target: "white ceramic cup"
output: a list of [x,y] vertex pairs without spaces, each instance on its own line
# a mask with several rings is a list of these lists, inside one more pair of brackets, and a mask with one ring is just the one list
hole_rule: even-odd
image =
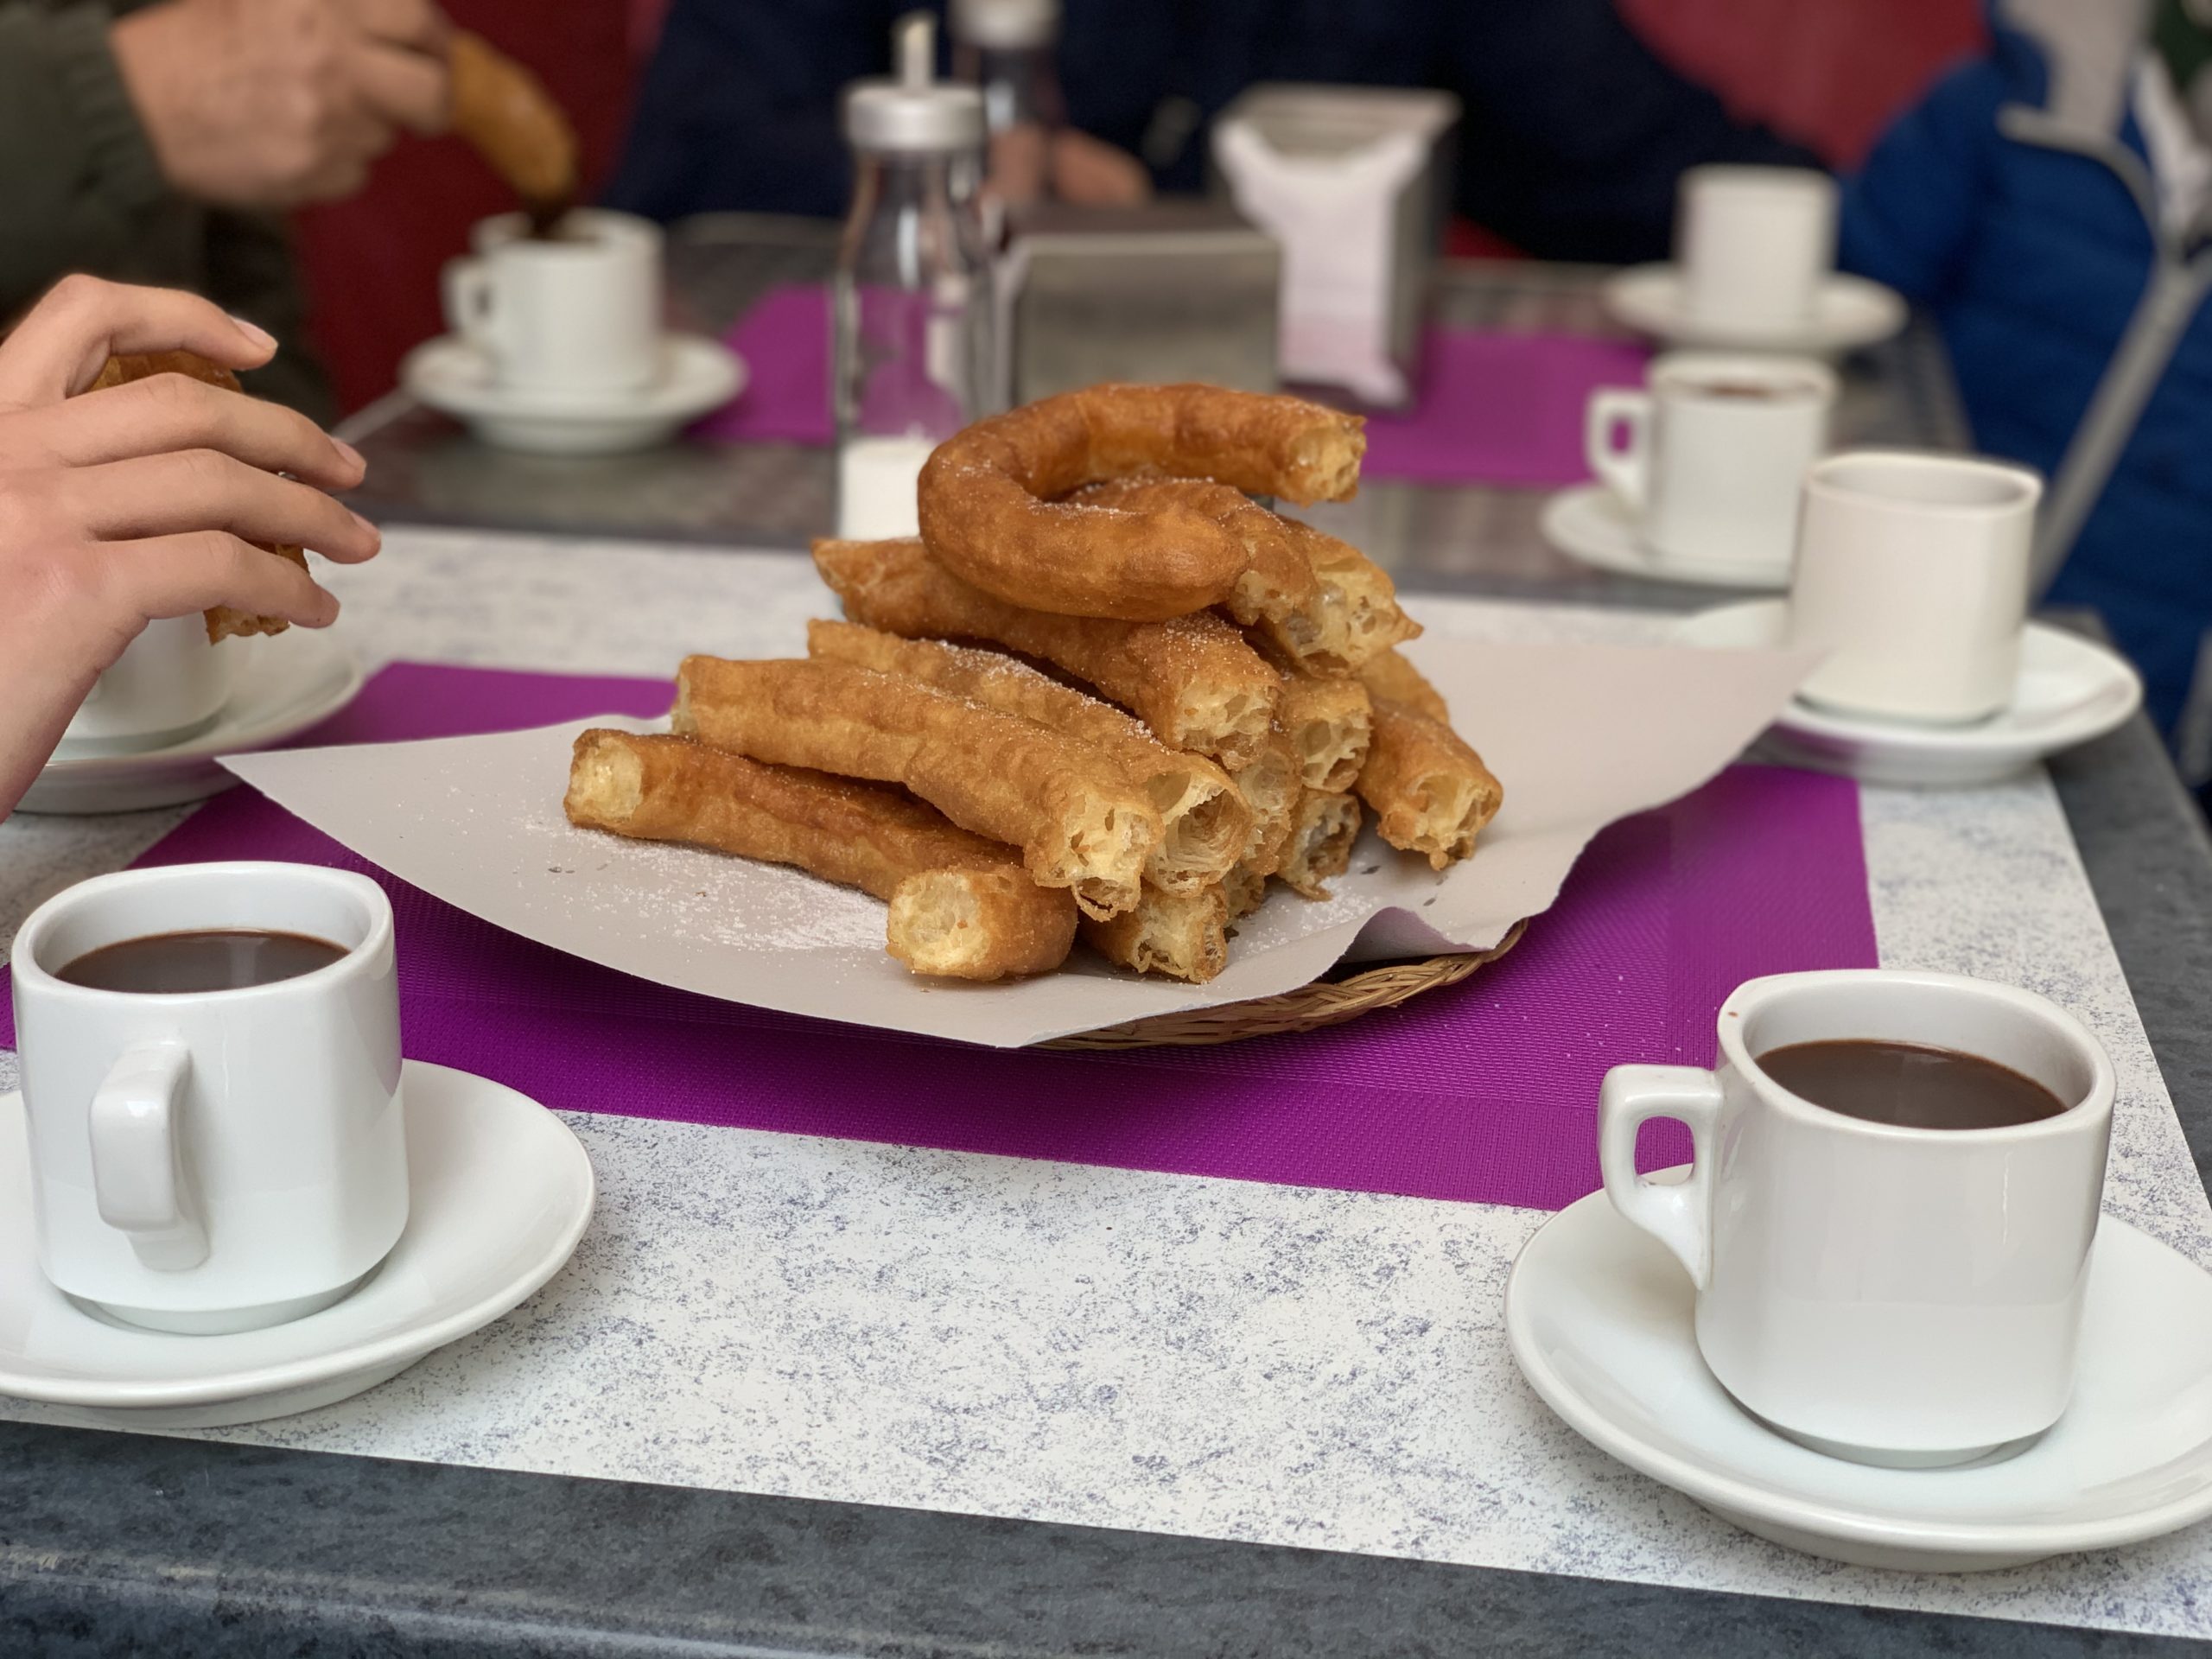
[[1809,169],[1715,164],[1689,168],[1678,186],[1675,251],[1687,313],[1700,322],[1754,329],[1777,329],[1806,322],[1813,314],[1820,287],[1833,269],[1838,208],[1837,186],[1827,175]]
[[1800,489],[1806,469],[1825,449],[1838,383],[1826,365],[1807,359],[1680,352],[1660,357],[1650,367],[1648,389],[1602,388],[1593,392],[1586,414],[1586,452],[1592,471],[1640,518],[1643,542],[1662,556],[1712,564],[1769,568],[1789,561],[1796,536]]
[[[384,892],[363,875],[302,864],[238,862],[125,871],[80,882],[40,906],[15,937],[11,965],[41,1268],[58,1288],[125,1323],[192,1334],[254,1329],[299,1317],[336,1301],[382,1260],[400,1236],[408,1212],[392,915]],[[265,985],[212,993],[149,995],[88,988],[55,976],[86,952],[146,935],[209,929],[280,931],[311,935],[348,948],[346,957],[315,972]]]
[[553,395],[596,395],[633,391],[651,384],[661,369],[662,237],[658,227],[642,219],[602,210],[578,208],[563,216],[558,239],[532,238],[525,216],[516,213],[482,221],[473,232],[474,256],[449,262],[443,272],[448,326],[485,355],[499,385],[519,391]]
[[[1600,1161],[1608,1196],[1622,1215],[1669,1247],[1696,1286],[1695,1338],[1711,1371],[1742,1405],[1777,1428],[1824,1452],[1893,1466],[1941,1466],[1984,1457],[2041,1433],[2060,1418],[2069,1396],[2090,1249],[2098,1222],[2114,1088],[2113,1067],[2094,1037],[2063,1010],[2026,991],[1954,976],[1875,969],[1786,975],[1750,981],[1731,995],[1719,1014],[1719,1069],[1627,1065],[1607,1073],[1599,1103]],[[1870,1039],[1950,1048],[1997,1061],[2044,1084],[2068,1106],[2061,1115],[2012,1127],[1953,1131],[1882,1125],[1826,1110],[1783,1089],[1762,1071],[1758,1056],[1799,1042]],[[1655,1116],[1687,1123],[1695,1148],[1688,1180],[1671,1185],[1639,1179],[1634,1164],[1637,1127]]]
[[1789,615],[1789,644],[1825,649],[1828,654],[1799,690],[1805,700],[1847,712],[1932,724],[1959,724],[1985,718],[2008,705],[2015,695],[2019,646],[2029,602],[2030,556],[2041,480],[2025,468],[1969,457],[1898,451],[1860,451],[1828,457],[1808,470]]
[[228,700],[238,647],[210,644],[202,615],[152,620],[97,680],[65,731],[58,753],[63,756],[142,752],[186,741],[211,727]]

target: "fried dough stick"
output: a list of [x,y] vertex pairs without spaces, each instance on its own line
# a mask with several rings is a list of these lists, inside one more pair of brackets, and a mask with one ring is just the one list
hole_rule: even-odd
[[917,491],[921,533],[933,552],[961,578],[1009,602],[1061,614],[1152,621],[1180,616],[1225,601],[1252,564],[1252,552],[1236,533],[1179,500],[1135,510],[1057,500],[1086,486],[1135,475],[1210,479],[1236,491],[1278,496],[1301,505],[1352,497],[1364,448],[1361,418],[1294,397],[1194,385],[1154,386],[1103,385],[1057,395],[976,423],[940,445],[924,467]]
[[1300,521],[1272,512],[1238,491],[1207,480],[1141,479],[1116,481],[1083,491],[1072,499],[1084,504],[1144,512],[1176,507],[1198,512],[1238,539],[1249,554],[1249,567],[1222,604],[1238,623],[1255,629],[1277,650],[1308,675],[1338,676],[1353,673],[1369,660],[1421,631],[1399,607],[1389,576],[1351,545]]
[[1112,963],[1141,973],[1156,973],[1200,984],[1217,976],[1226,963],[1228,907],[1223,887],[1215,883],[1189,893],[1170,894],[1147,887],[1136,906],[1103,921],[1086,919],[1080,925],[1084,939]]
[[1318,900],[1331,896],[1325,882],[1344,873],[1363,819],[1358,801],[1349,794],[1307,790],[1300,799],[1278,874],[1282,880],[1306,899]]
[[1268,737],[1280,693],[1279,676],[1224,619],[1205,613],[1154,623],[1063,616],[1010,604],[963,582],[938,563],[917,537],[876,542],[818,540],[812,545],[816,566],[855,622],[909,638],[944,638],[990,642],[1049,663],[1134,713],[1166,744],[1212,756],[1234,770],[1256,752]]
[[1393,651],[1374,659],[1360,673],[1374,700],[1376,735],[1356,788],[1377,814],[1377,832],[1394,848],[1422,853],[1438,871],[1472,852],[1477,836],[1502,805],[1503,788],[1476,752],[1451,729],[1447,700],[1402,653]]
[[574,204],[579,193],[577,139],[562,109],[531,71],[468,30],[454,30],[448,49],[453,130],[478,150],[520,198],[536,231],[546,230]]
[[1300,760],[1294,743],[1278,728],[1233,777],[1253,816],[1253,829],[1239,862],[1263,877],[1278,868],[1302,788]]
[[917,974],[986,981],[1046,971],[1059,965],[1072,945],[1077,911],[1067,891],[1039,887],[1028,878],[1014,849],[959,830],[935,810],[893,790],[801,769],[772,766],[673,736],[594,728],[576,739],[564,808],[571,823],[632,838],[683,842],[731,855],[788,865],[888,901],[887,949]]
[[1299,754],[1302,786],[1311,790],[1340,792],[1350,788],[1364,762],[1370,745],[1372,728],[1371,700],[1364,685],[1357,679],[1316,679],[1291,671],[1285,675],[1277,716],[1278,724]]
[[808,622],[809,656],[911,677],[1003,713],[1022,716],[1098,747],[1119,760],[1161,816],[1163,837],[1146,865],[1145,881],[1164,892],[1185,893],[1217,880],[1246,849],[1252,813],[1224,770],[1203,756],[1166,747],[1134,717],[1002,653],[931,640],[911,640],[853,624],[817,620]]
[[1030,876],[1041,886],[1074,888],[1078,906],[1094,916],[1109,915],[1136,903],[1142,870],[1162,836],[1160,815],[1115,759],[1091,745],[908,679],[837,663],[804,660],[736,662],[693,655],[680,665],[672,729],[760,760],[902,785],[964,829],[1021,848]]
[[1402,652],[1393,649],[1374,658],[1359,670],[1359,677],[1376,701],[1386,699],[1407,705],[1435,721],[1449,724],[1450,715],[1446,700]]

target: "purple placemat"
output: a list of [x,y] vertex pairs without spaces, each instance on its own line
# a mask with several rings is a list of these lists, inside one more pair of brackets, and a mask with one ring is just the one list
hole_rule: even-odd
[[[1371,478],[1520,486],[1561,486],[1586,480],[1583,439],[1584,411],[1592,390],[1602,385],[1642,385],[1649,354],[1642,346],[1567,335],[1503,333],[1433,327],[1424,339],[1421,400],[1408,412],[1370,416],[1364,474]],[[828,372],[829,327],[826,289],[812,285],[780,287],[766,295],[726,337],[751,370],[747,387],[737,400],[697,423],[695,432],[720,440],[828,445],[832,440]]]
[[[1710,1063],[1716,1006],[1737,982],[1765,972],[1875,964],[1855,788],[1847,779],[1738,766],[1683,801],[1613,825],[1592,843],[1556,904],[1509,956],[1459,985],[1332,1029],[1204,1049],[1158,1049],[1110,1055],[993,1051],[751,1009],[670,989],[591,964],[512,935],[380,873],[248,788],[212,800],[139,861],[143,865],[254,856],[365,868],[390,891],[397,911],[404,1044],[408,1055],[491,1076],[559,1108],[1213,1176],[1556,1208],[1597,1187],[1593,1110],[1602,1072],[1620,1061]],[[653,715],[667,705],[667,684],[398,664],[375,677],[357,702],[302,741],[377,741],[518,728],[610,711]],[[1647,1134],[1647,1165],[1683,1161],[1688,1146],[1672,1125]],[[13,1044],[12,1017],[0,1007],[0,1041]]]

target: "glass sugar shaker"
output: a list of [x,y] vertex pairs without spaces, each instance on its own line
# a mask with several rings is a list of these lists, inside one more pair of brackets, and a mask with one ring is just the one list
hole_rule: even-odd
[[1052,197],[1052,138],[1066,123],[1065,104],[1055,59],[1061,23],[1060,0],[952,0],[950,13],[956,77],[982,91],[988,137],[988,168],[994,196],[1010,207],[1025,206]]
[[855,161],[854,196],[839,248],[833,303],[833,364],[837,441],[837,525],[843,538],[877,538],[916,533],[915,483],[922,466],[936,444],[986,411],[993,376],[988,267],[976,202],[985,132],[982,98],[976,88],[936,80],[934,19],[914,12],[896,24],[894,78],[856,82],[845,93],[842,121]]

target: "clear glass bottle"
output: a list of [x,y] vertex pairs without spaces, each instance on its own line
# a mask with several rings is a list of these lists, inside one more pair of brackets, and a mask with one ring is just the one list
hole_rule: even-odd
[[874,538],[916,533],[914,481],[934,445],[988,410],[993,373],[988,268],[976,201],[985,128],[982,99],[976,90],[933,79],[934,28],[927,14],[912,14],[898,23],[897,78],[854,85],[845,97],[845,129],[856,159],[854,197],[840,245],[833,303],[833,358],[838,465],[837,533],[845,537]]
[[977,87],[982,94],[988,138],[988,171],[994,195],[1006,206],[1018,207],[1053,197],[1052,140],[1067,119],[1056,58],[1060,23],[1059,0],[953,0],[950,14],[956,78]]

